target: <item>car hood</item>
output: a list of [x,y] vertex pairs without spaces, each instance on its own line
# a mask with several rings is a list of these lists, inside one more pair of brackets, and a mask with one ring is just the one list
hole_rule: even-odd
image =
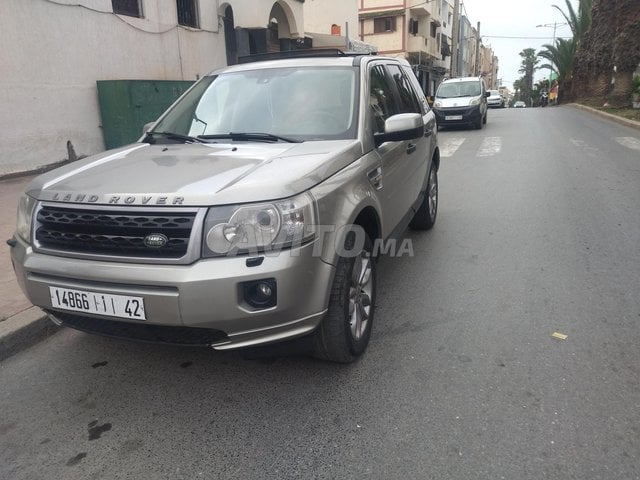
[[151,145],[139,143],[98,154],[62,167],[35,178],[26,189],[29,195],[40,200],[90,204],[137,205],[180,205],[203,206],[240,203],[284,198],[304,191],[323,181],[361,156],[362,152],[361,144],[356,140],[312,141],[301,143],[272,143],[244,142],[232,143]]
[[436,97],[434,102],[439,102],[440,104],[439,108],[466,107],[471,105],[471,101],[481,98],[477,96],[471,96],[469,97],[464,97],[446,98]]

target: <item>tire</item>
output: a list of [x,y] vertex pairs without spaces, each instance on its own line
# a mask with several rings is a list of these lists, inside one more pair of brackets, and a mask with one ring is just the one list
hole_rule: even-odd
[[429,230],[434,226],[437,217],[438,197],[438,185],[437,170],[436,166],[432,163],[428,179],[426,194],[419,208],[416,212],[409,225],[411,229],[418,230]]
[[481,114],[478,119],[474,124],[474,128],[479,130],[482,129],[483,125],[483,118]]
[[483,124],[485,124],[486,126],[487,120],[488,112],[485,112],[485,114],[483,118]]
[[[359,254],[354,257],[340,257],[337,264],[329,301],[327,314],[315,332],[315,344],[314,353],[317,358],[340,363],[351,363],[364,353],[369,342],[375,310],[376,274],[376,262],[372,252],[372,244],[370,238],[364,234],[364,246]],[[348,234],[344,250],[349,251],[354,247],[356,235],[353,231]]]

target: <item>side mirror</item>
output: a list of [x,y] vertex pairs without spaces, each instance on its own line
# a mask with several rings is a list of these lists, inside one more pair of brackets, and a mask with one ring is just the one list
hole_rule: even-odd
[[490,92],[488,91],[486,91],[484,95],[484,97],[488,97],[487,98],[490,96]]
[[153,122],[146,123],[143,127],[143,133],[142,131],[143,136],[153,127],[156,122],[157,121],[151,121]]
[[384,133],[374,133],[374,139],[376,147],[388,141],[402,141],[415,139],[424,136],[424,123],[421,115],[417,113],[405,113],[393,115],[385,120]]

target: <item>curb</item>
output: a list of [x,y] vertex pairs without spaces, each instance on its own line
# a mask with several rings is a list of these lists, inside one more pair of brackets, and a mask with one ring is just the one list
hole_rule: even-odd
[[571,103],[566,105],[598,115],[602,117],[623,125],[640,130],[640,122],[611,114],[606,112],[601,111],[597,109],[580,104],[576,103]]
[[0,361],[5,359],[31,346],[52,335],[60,330],[39,307],[32,307],[2,321],[0,321]]
[[27,176],[41,174],[62,166],[66,165],[73,162],[67,160],[63,160],[50,164],[42,166],[37,167],[29,170],[10,172],[11,173],[0,173],[0,181],[5,180]]

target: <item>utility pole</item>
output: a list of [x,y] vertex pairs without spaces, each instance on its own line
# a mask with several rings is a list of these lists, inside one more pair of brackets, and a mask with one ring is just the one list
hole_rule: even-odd
[[480,29],[480,22],[477,22],[477,37],[476,41],[475,60],[475,75],[479,77],[480,73],[481,67],[479,59],[480,45],[481,40]]
[[[551,23],[536,25],[536,28],[547,27],[553,27],[553,33],[552,46],[556,47],[555,46],[556,36],[556,31],[558,26],[564,26],[569,24],[565,22],[560,23],[558,22],[554,22],[552,23]],[[549,65],[549,80],[548,78],[549,85],[549,89],[551,86],[551,77],[554,65],[552,61]]]
[[451,54],[450,77],[454,78],[458,75],[457,66],[458,61],[459,29],[459,8],[460,0],[454,0],[454,7],[452,29],[452,50]]

